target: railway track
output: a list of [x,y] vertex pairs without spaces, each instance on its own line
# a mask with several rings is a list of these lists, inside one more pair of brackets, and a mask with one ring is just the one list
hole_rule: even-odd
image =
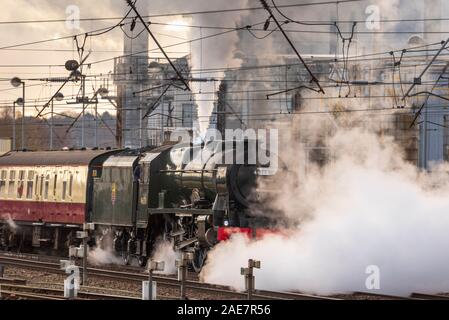
[[[414,293],[407,297],[382,294],[367,292],[354,292],[350,294],[327,296],[311,295],[302,293],[280,292],[261,290],[255,290],[253,294],[253,299],[262,300],[356,300],[360,299],[383,300],[449,300],[449,296],[434,294]],[[65,274],[60,268],[60,263],[44,261],[40,261],[36,258],[32,259],[21,258],[0,254],[0,264],[7,266],[13,266],[52,273]],[[188,280],[184,282],[188,292],[200,292],[223,298],[242,299],[246,299],[247,295],[245,292],[240,292],[236,291],[230,287],[226,286],[203,283],[196,281]],[[90,277],[96,277],[116,281],[133,282],[141,284],[142,281],[148,280],[148,274],[136,271],[130,272],[88,267],[87,270]],[[80,298],[91,299],[138,299],[140,298],[127,295],[120,296],[112,294],[99,294],[82,291],[79,295]],[[178,289],[180,288],[180,283],[176,278],[154,275],[153,279],[158,285]],[[20,286],[20,283],[10,283],[9,285]],[[40,292],[29,293],[38,297]],[[6,285],[0,281],[2,288]],[[58,294],[63,291],[59,289]]]
[[[13,284],[15,279],[8,279],[0,278],[0,293],[3,298],[4,294],[11,297],[25,297],[49,300],[65,300],[63,288],[59,289],[58,288],[42,287],[33,285],[21,284]],[[80,290],[78,294],[77,300],[139,300],[139,298],[130,296],[99,293],[89,292]]]
[[2,290],[1,292],[0,299],[4,299],[6,298],[16,300],[22,299],[29,300],[52,300],[61,301],[66,299],[56,296],[45,295],[29,293],[17,291],[10,291]]
[[[13,266],[54,273],[64,274],[59,264],[54,262],[40,261],[36,259],[31,259],[19,258],[6,255],[0,255],[0,263],[7,266]],[[191,290],[197,292],[201,292],[213,295],[217,295],[229,298],[245,299],[248,296],[243,292],[238,292],[229,287],[225,286],[203,283],[197,281],[187,280],[185,283],[187,290]],[[148,279],[148,275],[143,273],[118,271],[115,270],[103,269],[89,267],[87,270],[90,277],[94,276],[111,280],[140,283]],[[253,299],[268,300],[278,299],[281,300],[339,300],[336,298],[325,297],[296,293],[289,293],[266,291],[256,290],[253,295]],[[175,288],[180,288],[180,282],[174,278],[154,275],[153,279],[157,282],[159,286],[165,286]]]
[[441,295],[435,294],[437,295],[430,294],[416,293],[412,293],[411,296],[412,298],[426,300],[449,300],[449,296]]

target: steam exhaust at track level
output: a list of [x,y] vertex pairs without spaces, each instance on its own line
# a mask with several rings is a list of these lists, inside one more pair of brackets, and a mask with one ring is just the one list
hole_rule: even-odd
[[[367,131],[353,130],[340,132],[329,142],[338,152],[334,162],[324,168],[310,173],[304,181],[295,189],[285,181],[279,187],[283,194],[273,204],[294,222],[289,235],[269,235],[260,240],[249,240],[240,234],[220,244],[209,253],[208,262],[201,275],[205,282],[228,284],[244,290],[244,282],[238,271],[252,258],[262,261],[262,268],[255,271],[257,288],[282,291],[289,290],[321,294],[328,294],[370,290],[374,292],[406,295],[414,291],[433,293],[447,291],[449,287],[449,272],[446,266],[449,262],[449,255],[445,249],[449,244],[449,206],[447,174],[446,168],[441,166],[435,175],[421,172],[411,165],[403,161],[400,154],[390,140],[382,141],[375,135]],[[373,272],[379,273],[378,281],[371,282]]]

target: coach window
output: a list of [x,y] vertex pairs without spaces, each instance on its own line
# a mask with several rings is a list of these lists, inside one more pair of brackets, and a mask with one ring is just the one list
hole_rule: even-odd
[[68,194],[70,198],[72,197],[73,181],[74,178],[73,173],[70,173],[69,180],[69,187]]
[[56,198],[57,182],[58,177],[57,172],[55,172],[53,184],[53,197]]
[[67,171],[64,171],[62,186],[62,200],[66,200],[67,190]]
[[16,172],[15,170],[11,170],[9,174],[8,192],[8,197],[10,198],[14,198],[15,190],[15,182]]
[[37,198],[39,194],[39,173],[37,172],[35,172],[35,177],[34,188],[34,192],[35,198]]
[[27,185],[27,189],[26,198],[28,199],[32,199],[33,195],[33,190],[34,182],[35,172],[31,170],[28,173]]
[[47,200],[48,200],[49,191],[50,179],[50,175],[48,171],[45,177],[44,192],[44,199]]
[[44,178],[44,174],[41,174],[40,179],[39,194],[39,195],[42,200],[43,192]]
[[0,179],[0,195],[6,194],[6,186],[7,172],[6,170],[2,170],[1,172]]
[[25,175],[26,171],[24,170],[20,170],[19,172],[17,192],[17,198],[19,199],[23,198],[24,192]]

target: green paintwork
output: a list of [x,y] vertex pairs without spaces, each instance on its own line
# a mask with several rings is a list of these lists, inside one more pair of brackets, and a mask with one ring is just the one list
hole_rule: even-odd
[[135,225],[135,209],[133,203],[133,198],[135,195],[137,185],[133,181],[133,172],[136,160],[133,165],[125,166],[104,166],[101,177],[94,179],[94,188],[92,222],[98,224],[110,225],[131,226]]

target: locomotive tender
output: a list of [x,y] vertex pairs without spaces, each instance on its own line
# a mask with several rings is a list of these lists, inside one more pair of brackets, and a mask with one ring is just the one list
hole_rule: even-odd
[[192,251],[194,255],[192,266],[197,271],[202,267],[208,249],[218,241],[227,239],[231,233],[240,232],[255,235],[258,228],[266,228],[271,222],[265,215],[252,215],[251,209],[257,202],[256,188],[259,169],[256,164],[221,164],[227,152],[232,152],[235,159],[241,150],[235,147],[230,150],[223,150],[224,142],[216,142],[212,148],[203,145],[177,144],[139,150],[92,150],[29,152],[10,152],[0,158],[0,246],[12,249],[41,248],[38,250],[66,250],[71,246],[80,244],[75,232],[83,229],[83,223],[92,223],[96,229],[91,234],[91,245],[109,246],[127,262],[134,256],[143,267],[159,240],[172,241],[175,250]]

